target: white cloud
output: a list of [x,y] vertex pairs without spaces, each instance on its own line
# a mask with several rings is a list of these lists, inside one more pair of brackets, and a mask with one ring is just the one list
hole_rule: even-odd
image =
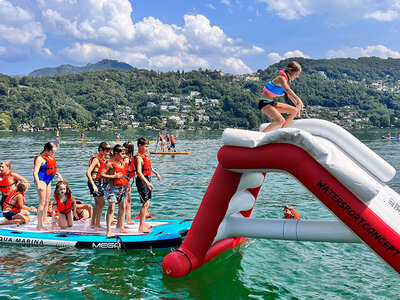
[[230,7],[231,6],[232,6],[231,2],[228,0],[221,0],[220,3],[224,4]]
[[36,22],[35,17],[30,11],[14,5],[10,2],[5,0],[0,0],[0,47],[5,50],[0,53],[0,58],[6,61],[12,61],[19,58],[16,56],[21,54],[24,59],[29,56],[29,52],[32,50],[39,54],[46,55],[50,55],[51,53],[49,49],[43,48],[46,38],[46,36],[40,23]]
[[247,73],[251,73],[252,71],[241,59],[232,57],[228,57],[230,58],[223,58],[221,64],[223,68],[223,70],[227,70],[232,73],[242,74]]
[[374,56],[382,58],[389,58],[387,57],[396,58],[400,58],[400,52],[392,50],[382,45],[377,45],[375,46],[369,46],[365,48],[357,47],[346,47],[341,50],[331,50],[327,52],[327,58],[349,57],[353,58],[366,57]]
[[374,19],[378,21],[392,21],[398,18],[399,15],[398,12],[391,10],[389,10],[385,12],[381,11],[377,11],[370,13],[368,13],[364,16],[368,19]]
[[[67,37],[71,37],[80,41],[91,42],[99,42],[103,44],[123,44],[133,38],[134,30],[131,18],[132,7],[129,1],[125,0],[85,0],[77,2],[75,1],[60,0],[56,1],[50,0],[40,0],[39,8],[41,8],[43,25],[50,32],[56,36]],[[62,1],[62,5],[58,2]]]
[[[59,53],[71,60],[80,61],[94,60],[111,56],[115,59],[122,59],[136,67],[153,68],[161,70],[171,70],[182,69],[187,70],[201,68],[221,69],[227,72],[240,73],[247,73],[252,70],[243,62],[242,57],[251,55],[255,55],[265,52],[262,48],[252,45],[247,47],[241,40],[229,38],[219,26],[212,26],[208,18],[199,15],[185,15],[183,27],[172,24],[166,24],[153,17],[147,17],[133,25],[134,35],[121,45],[114,45],[106,42],[96,41],[87,41],[77,42]],[[72,26],[69,32],[74,37],[80,37],[75,30],[76,26]],[[128,54],[131,53],[142,54],[142,57],[134,56]],[[57,20],[57,24],[64,23]],[[73,22],[67,22],[68,26]]]
[[282,57],[280,54],[273,52],[268,54],[267,57],[271,65],[272,64],[276,63],[284,59],[295,57],[299,57],[308,58],[310,57],[302,52],[303,51],[297,50],[293,50],[295,51],[287,51]]
[[[21,7],[13,6],[9,0],[0,0],[0,20],[5,20],[0,22],[0,47],[8,47],[3,41],[16,47],[20,46],[21,57],[26,58],[32,49],[41,55],[52,55],[59,61],[86,63],[109,57],[127,62],[136,67],[149,68],[156,68],[164,70],[207,68],[218,69],[235,73],[252,71],[243,61],[243,57],[264,53],[263,49],[254,45],[248,45],[241,40],[230,37],[220,27],[213,25],[206,16],[199,14],[183,16],[184,22],[182,26],[164,23],[160,20],[151,16],[135,23],[131,20],[132,6],[129,0],[31,0],[27,2],[23,0],[15,0]],[[222,0],[221,3],[231,6],[231,0]]]
[[216,9],[214,5],[210,3],[206,5],[211,9],[214,10]]
[[363,18],[372,19],[379,21],[392,21],[398,19],[400,15],[400,1],[396,0],[340,0],[321,1],[319,0],[259,0],[257,1],[266,4],[266,10],[277,15],[283,19],[298,19],[315,14],[324,15],[328,22],[332,23],[333,21],[341,23],[343,19],[351,20]]

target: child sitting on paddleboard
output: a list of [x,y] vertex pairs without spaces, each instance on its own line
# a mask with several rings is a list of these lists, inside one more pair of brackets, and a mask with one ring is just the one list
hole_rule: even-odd
[[[264,91],[259,101],[259,110],[273,120],[262,132],[269,132],[280,126],[285,129],[298,114],[300,117],[300,112],[304,107],[302,100],[293,92],[289,85],[294,80],[299,77],[302,70],[300,65],[296,61],[292,61],[286,66],[284,70],[278,71],[281,73],[272,81],[268,81],[264,88]],[[276,102],[275,98],[283,95],[286,93],[289,99],[296,105],[295,107],[284,103]],[[284,118],[281,113],[285,113],[289,115],[285,118]]]
[[52,218],[52,223],[55,223],[63,229],[73,226],[73,218],[78,218],[76,210],[76,202],[73,196],[69,186],[68,182],[64,180],[60,180],[62,181],[57,182],[54,194]]
[[152,168],[150,158],[147,154],[149,147],[149,143],[148,139],[144,137],[140,137],[137,143],[139,151],[135,156],[135,161],[136,170],[137,174],[136,181],[137,190],[140,196],[140,200],[142,204],[140,211],[139,222],[139,232],[146,233],[150,233],[151,229],[146,226],[145,219],[148,213],[148,209],[150,204],[150,200],[152,196],[152,191],[154,188],[151,182],[151,174],[154,173],[160,182],[162,177]]
[[8,196],[5,200],[3,204],[3,212],[4,220],[0,224],[0,225],[15,224],[23,224],[29,222],[30,218],[27,211],[33,212],[37,211],[35,207],[29,207],[24,204],[26,203],[25,194],[29,187],[28,183],[23,181],[19,181],[16,186],[15,191],[11,191]]
[[6,198],[8,197],[9,193],[15,189],[15,185],[20,181],[27,182],[27,180],[16,172],[10,170],[11,168],[11,162],[9,161],[2,161],[0,164],[0,191],[2,195],[0,202],[0,207],[2,211],[3,209],[3,204]]

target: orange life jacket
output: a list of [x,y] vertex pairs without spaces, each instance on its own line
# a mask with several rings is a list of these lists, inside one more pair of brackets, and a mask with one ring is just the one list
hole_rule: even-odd
[[[140,156],[143,160],[144,163],[142,169],[142,174],[146,176],[151,176],[152,170],[150,157],[146,154],[143,154],[139,152],[134,156]],[[136,170],[138,169],[136,165]]]
[[6,199],[3,204],[3,211],[9,206],[11,207],[11,211],[18,213],[20,213],[22,208],[19,205],[17,201],[15,204],[10,204],[11,200],[16,196],[19,194],[23,196],[23,205],[25,205],[26,201],[25,195],[20,192],[17,192],[11,191]]
[[170,138],[171,143],[175,143],[176,141],[175,137],[171,137],[171,140]]
[[95,179],[97,180],[101,179],[100,173],[104,168],[106,164],[106,163],[105,159],[100,157],[97,154],[96,156],[92,156],[89,160],[89,167],[92,163],[94,158],[96,158],[98,159],[100,163],[100,167],[99,167],[98,171],[95,171],[93,169],[91,175],[96,174]]
[[286,219],[301,219],[298,213],[294,209],[290,209],[290,214],[288,214],[286,215]]
[[41,165],[40,169],[47,169],[46,170],[46,174],[48,175],[57,173],[57,164],[56,160],[54,156],[49,156],[41,154],[38,154],[34,159],[34,164],[38,156],[41,156],[46,162],[46,167],[44,168]]
[[129,156],[129,161],[127,165],[127,174],[129,179],[130,179],[136,176],[136,169],[134,163],[134,159],[130,157]]
[[127,168],[125,164],[126,163],[122,163],[122,166],[112,160],[109,160],[109,161],[113,166],[115,171],[115,175],[117,173],[122,173],[124,177],[120,178],[113,179],[113,184],[114,186],[121,185],[125,185],[128,183],[127,174]]
[[67,202],[64,204],[56,194],[54,194],[54,197],[57,203],[57,207],[56,211],[59,213],[68,214],[73,208],[72,203],[72,199],[71,195],[67,195]]
[[11,174],[16,173],[13,171],[9,171],[6,175],[5,174],[0,182],[0,191],[2,194],[6,194],[10,192],[11,190],[11,186],[15,185],[16,183],[17,182],[10,183],[9,178]]

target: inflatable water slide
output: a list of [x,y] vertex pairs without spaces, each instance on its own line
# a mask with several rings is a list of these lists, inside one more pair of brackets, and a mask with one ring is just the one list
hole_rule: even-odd
[[[163,271],[165,275],[173,277],[182,277],[204,264],[225,250],[242,242],[246,237],[291,240],[334,242],[363,242],[400,274],[400,195],[385,184],[395,176],[395,169],[351,134],[339,126],[326,121],[314,119],[303,119],[292,122],[288,128],[275,130],[267,133],[235,129],[226,129],[222,136],[224,146],[218,151],[218,165],[203,198],[188,235],[179,249],[167,255],[163,261]],[[263,183],[268,178],[267,172],[288,172],[293,176],[313,194],[337,217],[339,221],[268,219],[258,219],[250,218],[259,191]],[[260,131],[268,125],[262,124]]]

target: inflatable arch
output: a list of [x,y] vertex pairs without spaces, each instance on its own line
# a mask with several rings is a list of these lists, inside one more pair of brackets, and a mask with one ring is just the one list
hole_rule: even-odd
[[[218,165],[203,198],[188,235],[179,249],[167,255],[163,261],[163,271],[166,276],[181,277],[204,264],[223,251],[240,243],[247,237],[298,240],[344,242],[364,242],[400,274],[400,196],[384,183],[394,178],[395,170],[380,157],[348,132],[335,124],[320,120],[306,119],[292,122],[290,128],[278,129],[268,133],[231,129],[226,129],[223,134],[224,145],[218,152]],[[250,218],[258,193],[265,179],[266,173],[272,170],[285,171],[294,176],[329,209],[337,216],[340,221],[319,221],[256,219]]]

